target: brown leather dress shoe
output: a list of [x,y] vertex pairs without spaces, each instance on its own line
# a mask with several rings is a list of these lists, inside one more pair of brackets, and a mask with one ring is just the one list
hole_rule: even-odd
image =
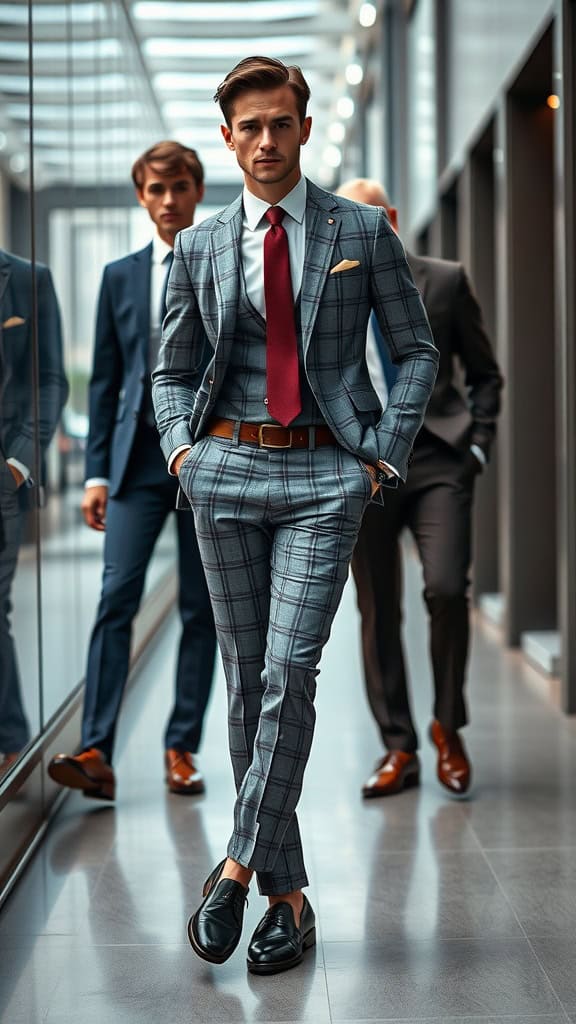
[[54,757],[48,767],[48,774],[55,781],[61,785],[74,789],[81,789],[85,796],[110,800],[115,800],[115,776],[102,751],[96,748],[91,748],[75,756],[59,754]]
[[461,795],[467,792],[471,779],[471,766],[463,742],[456,731],[446,731],[438,721],[434,720],[430,727],[430,737],[438,751],[437,774],[440,783],[453,793]]
[[362,794],[364,798],[384,797],[396,794],[407,788],[419,785],[420,775],[420,763],[416,753],[396,750],[388,753],[377,765],[374,773],[363,787]]
[[204,793],[205,787],[202,775],[194,763],[193,753],[169,749],[165,753],[166,783],[170,792],[178,794],[195,795]]

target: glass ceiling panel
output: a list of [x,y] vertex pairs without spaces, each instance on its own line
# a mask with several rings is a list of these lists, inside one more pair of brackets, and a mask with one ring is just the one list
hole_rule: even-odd
[[[102,18],[105,12],[105,3],[80,3],[68,5],[62,4],[34,4],[33,19],[35,25],[65,23],[70,19],[77,23],[89,23]],[[7,24],[28,25],[28,3],[14,4],[7,4],[0,4],[0,21]]]
[[[128,81],[125,75],[115,73],[98,76],[90,75],[84,76],[76,75],[68,77],[48,76],[34,76],[34,92],[35,96],[48,93],[67,95],[73,88],[74,94],[98,91],[103,92],[124,90]],[[29,85],[28,77],[23,75],[0,75],[0,91],[7,93],[28,93]]]
[[173,92],[186,90],[195,91],[206,91],[213,94],[218,83],[216,82],[214,73],[189,72],[161,72],[153,75],[153,84],[156,89]]
[[[72,116],[74,121],[81,119],[95,120],[114,117],[122,120],[142,115],[142,105],[136,101],[122,102],[115,102],[92,104],[74,104]],[[68,121],[71,116],[69,105],[37,104],[34,108],[34,122],[41,120]],[[29,106],[25,103],[7,104],[6,111],[9,117],[17,121],[27,121],[29,117]]]
[[[77,40],[69,42],[34,42],[33,53],[35,60],[48,60],[52,59],[62,61],[69,59],[88,59],[96,57],[116,57],[121,56],[123,49],[119,39],[102,39],[100,40]],[[0,42],[0,59],[8,61],[16,61],[23,62],[28,60],[28,42],[11,41],[9,42]]]
[[185,2],[141,2],[134,4],[133,11],[135,18],[145,20],[201,22],[216,21],[223,24],[236,20],[265,22],[315,16],[319,10],[319,0],[255,0],[255,2],[216,2],[212,3],[206,2],[191,3]]
[[[145,40],[142,45],[143,52],[148,56],[168,58],[173,57],[199,57],[217,60],[221,62],[223,58],[235,58],[239,60],[254,53],[255,39],[221,38],[210,38],[195,39],[157,38]],[[270,56],[282,56],[286,57],[309,54],[316,49],[318,42],[313,36],[300,36],[268,37],[262,36],[257,41],[257,48]]]

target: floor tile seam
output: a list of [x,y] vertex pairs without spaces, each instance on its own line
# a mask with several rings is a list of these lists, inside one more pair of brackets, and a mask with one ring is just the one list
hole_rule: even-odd
[[503,886],[496,872],[487,855],[483,851],[487,866],[492,874],[499,889],[505,901],[518,924],[521,932],[531,951],[531,952],[548,983],[550,990],[557,1002],[558,1006],[562,1013],[565,1013],[565,1008],[549,976],[535,950],[527,931],[503,887]]
[[[530,937],[522,930],[522,934],[505,934],[494,936],[493,932],[482,935],[443,937],[434,936],[422,938],[411,936],[406,940],[405,945],[411,947],[415,945],[443,944],[472,943],[486,943],[489,939],[492,944],[508,943],[512,941],[520,943],[529,943]],[[387,940],[360,938],[362,939],[323,939],[324,946],[338,946],[344,944],[367,947],[380,947],[387,944]],[[398,948],[397,942],[395,941],[396,948]],[[550,939],[550,935],[544,938]]]
[[[485,850],[481,848],[481,852],[484,858],[486,865],[494,880],[509,910],[516,921],[522,935],[529,943],[529,937],[523,924],[497,873],[495,868],[492,864]],[[555,995],[555,990],[553,989]]]
[[[405,1017],[379,1018],[337,1017],[332,1024],[436,1024],[440,1020],[445,1024],[459,1024],[459,1022],[473,1022],[474,1020],[483,1021],[487,1019],[485,1014],[473,1015],[466,1014],[457,1016],[424,1018]],[[556,1021],[561,1014],[555,1012],[550,1014],[546,1013],[501,1015],[489,1015],[489,1019],[506,1024],[527,1024],[531,1021],[539,1022]],[[567,1018],[569,1024],[571,1019]]]
[[576,852],[576,844],[572,845],[534,846],[522,846],[482,847],[482,851],[487,854],[513,853],[539,853],[562,852]]
[[565,1017],[566,1021],[570,1022],[569,1012],[573,1012],[566,1007],[556,990],[533,944],[530,936],[527,936],[528,942],[535,958],[540,968],[546,977],[559,1003],[562,1012]]

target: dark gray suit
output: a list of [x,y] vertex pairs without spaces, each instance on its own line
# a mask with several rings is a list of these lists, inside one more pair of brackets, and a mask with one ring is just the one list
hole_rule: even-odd
[[[386,495],[384,509],[369,507],[364,517],[352,562],[362,620],[362,644],[368,698],[386,747],[412,752],[417,748],[417,737],[411,715],[401,638],[402,610],[400,533],[407,526],[414,536],[423,567],[424,597],[430,617],[430,639],[435,691],[434,715],[447,730],[457,730],[467,722],[464,692],[469,630],[467,594],[471,549],[471,520],[474,480],[482,464],[469,448],[476,444],[488,459],[499,409],[502,380],[483,322],[481,312],[463,267],[456,262],[409,256],[408,261],[425,305],[440,358],[438,374],[421,430],[416,439],[406,485]],[[466,394],[459,385],[454,368],[455,360],[463,370]],[[383,364],[386,376],[388,369],[384,352]]]
[[[37,500],[42,470],[42,457],[55,431],[68,391],[64,370],[60,314],[50,272],[47,268],[0,250],[0,504],[2,528],[0,542],[0,752],[17,753],[29,740],[29,729],[22,702],[15,649],[10,627],[11,593],[21,540],[25,509]],[[30,471],[29,484],[18,489],[6,461],[12,457]],[[34,350],[36,342],[34,310],[37,323],[37,359]],[[37,409],[35,403],[36,389],[38,397]]]

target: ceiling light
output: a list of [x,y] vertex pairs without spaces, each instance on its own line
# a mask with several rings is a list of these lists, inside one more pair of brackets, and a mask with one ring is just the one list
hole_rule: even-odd
[[28,168],[28,161],[27,156],[23,153],[15,153],[10,159],[9,164],[12,171],[16,173],[21,173]]
[[361,65],[357,63],[351,63],[346,66],[345,73],[346,81],[351,85],[357,85],[361,83],[363,79],[363,69]]
[[[221,66],[223,58],[241,58],[253,55],[254,41],[252,37],[244,39],[215,37],[217,38],[152,38],[144,41],[142,48],[146,56],[163,58],[194,57],[217,60]],[[311,36],[295,36],[259,37],[259,43],[267,55],[285,58],[300,55],[307,55],[313,52],[317,45],[316,37]]]
[[193,22],[208,22],[213,21],[224,23],[235,21],[257,21],[261,23],[295,18],[316,16],[319,7],[318,0],[291,0],[289,5],[283,0],[259,0],[253,3],[209,2],[148,2],[144,0],[135,4],[133,10],[136,18],[146,20]]
[[358,18],[360,25],[367,28],[372,26],[375,24],[377,16],[377,10],[373,3],[362,3],[359,11]]
[[345,126],[341,122],[337,121],[331,123],[328,129],[328,136],[332,142],[337,143],[343,142],[346,132]]
[[355,107],[353,100],[347,96],[341,96],[337,103],[337,111],[339,116],[345,119],[349,119],[353,116]]
[[323,162],[329,166],[329,167],[336,168],[340,166],[342,159],[341,151],[336,145],[329,145],[324,148],[322,155]]

